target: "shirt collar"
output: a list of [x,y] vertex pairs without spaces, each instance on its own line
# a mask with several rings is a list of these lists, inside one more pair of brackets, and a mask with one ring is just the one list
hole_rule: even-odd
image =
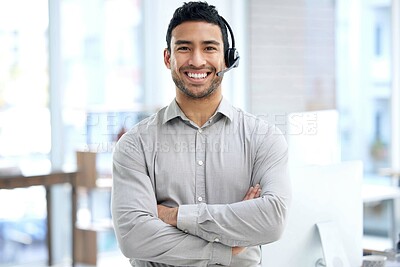
[[188,119],[177,104],[176,99],[174,99],[167,107],[165,112],[164,115],[163,121],[162,123],[164,124],[169,121],[177,117],[180,117],[185,120],[189,120]]
[[[167,107],[165,112],[164,115],[163,121],[162,123],[164,124],[173,119],[177,117],[181,117],[184,120],[189,121],[189,120],[177,104],[176,99],[174,99]],[[222,114],[226,117],[231,121],[232,121],[233,117],[233,107],[228,101],[223,98],[222,99],[217,109],[215,114],[212,117],[213,117],[218,113]]]
[[231,122],[233,119],[233,111],[234,107],[229,103],[230,102],[224,99],[226,98],[222,98],[222,99],[219,106],[218,107],[216,113],[219,113],[223,115],[229,119]]

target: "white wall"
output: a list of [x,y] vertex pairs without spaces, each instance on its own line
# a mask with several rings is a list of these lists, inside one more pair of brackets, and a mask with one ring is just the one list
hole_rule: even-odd
[[271,114],[335,108],[335,47],[334,0],[288,0],[282,1],[272,0],[268,1],[258,0],[253,0],[249,2],[250,61],[250,108],[253,113],[267,115]]

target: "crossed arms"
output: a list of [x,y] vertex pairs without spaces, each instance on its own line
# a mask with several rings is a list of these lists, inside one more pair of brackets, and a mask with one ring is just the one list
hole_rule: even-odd
[[[170,208],[163,205],[157,205],[158,212],[158,216],[161,220],[170,225],[175,227],[177,226],[177,222],[178,214],[179,207]],[[255,185],[257,186],[251,187],[250,187],[245,196],[243,200],[243,201],[248,200],[249,200],[260,197],[261,191],[259,184]],[[247,248],[245,247],[232,247],[232,256],[234,256],[240,253]]]

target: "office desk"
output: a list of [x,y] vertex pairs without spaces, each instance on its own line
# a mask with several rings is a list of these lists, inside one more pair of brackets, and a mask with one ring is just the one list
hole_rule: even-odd
[[385,185],[363,184],[362,193],[363,201],[364,203],[369,202],[388,200],[397,199],[395,198],[400,198],[400,187],[390,186]]
[[[395,201],[400,198],[400,187],[381,185],[368,184],[364,184],[362,190],[363,203],[373,202],[388,201],[390,206],[391,214],[391,224],[390,237],[392,244],[390,246],[395,247],[398,236],[396,220],[399,216],[399,210],[397,210]],[[364,248],[364,252],[377,252],[373,250],[375,249]],[[381,249],[389,249],[387,247]]]
[[[75,197],[76,193],[75,188],[75,183],[76,171],[59,171],[56,170],[45,173],[39,174],[14,174],[8,175],[4,174],[0,174],[0,189],[8,189],[23,188],[33,186],[44,186],[46,190],[47,216],[47,237],[46,235],[48,252],[48,266],[54,265],[52,251],[52,213],[51,192],[50,187],[54,185],[67,183],[71,184],[72,188],[71,203],[72,207],[71,211],[72,243],[72,251],[74,251],[75,240],[74,239],[74,226],[76,219],[76,204]],[[75,266],[75,258],[72,254],[72,266]]]

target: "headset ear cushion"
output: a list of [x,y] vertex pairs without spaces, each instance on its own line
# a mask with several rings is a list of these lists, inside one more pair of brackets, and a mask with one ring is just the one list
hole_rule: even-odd
[[231,67],[234,63],[236,59],[236,49],[234,48],[228,48],[230,49],[226,50],[225,57],[225,63],[227,67],[227,68]]

